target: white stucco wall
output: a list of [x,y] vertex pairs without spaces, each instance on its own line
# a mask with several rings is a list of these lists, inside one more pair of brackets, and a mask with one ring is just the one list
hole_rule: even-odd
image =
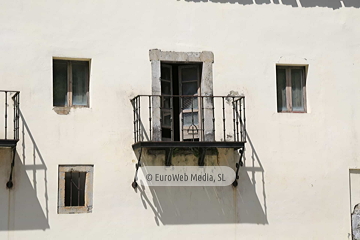
[[[351,239],[349,169],[359,168],[359,137],[360,67],[360,9],[357,2],[313,0],[315,7],[302,0],[293,1],[296,7],[272,0],[267,4],[242,0],[221,1],[148,0],[128,1],[0,1],[0,89],[21,90],[21,121],[13,190],[5,189],[10,163],[9,152],[0,150],[0,239],[292,239]],[[190,187],[147,189],[135,192],[131,187],[135,169],[134,165],[136,157],[131,147],[133,141],[132,108],[129,99],[139,94],[151,94],[151,66],[149,60],[149,50],[155,48],[167,51],[190,52],[212,51],[215,57],[213,68],[213,87],[215,95],[226,95],[232,90],[246,95],[248,141],[246,145],[245,166],[241,171],[239,186],[235,189],[231,186],[214,188]],[[72,109],[69,115],[58,115],[52,109],[52,57],[91,58],[90,95],[90,108]],[[57,214],[58,164],[94,164],[93,212],[89,214]],[[277,113],[275,66],[279,64],[309,64],[307,80],[307,114]]]

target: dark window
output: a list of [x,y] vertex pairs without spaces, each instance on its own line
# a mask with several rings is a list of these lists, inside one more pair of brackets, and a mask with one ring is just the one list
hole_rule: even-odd
[[53,63],[53,106],[89,106],[89,61],[58,60],[54,58]]
[[58,213],[62,214],[75,213],[92,213],[93,203],[92,197],[93,189],[93,173],[94,165],[59,165],[59,174],[58,178],[59,182],[58,203]]
[[66,172],[65,175],[65,206],[84,206],[85,204],[85,186],[86,172],[78,172],[72,171],[74,172]]
[[277,112],[306,112],[306,88],[305,67],[295,67],[279,66],[276,68],[277,94]]
[[185,64],[167,63],[161,63],[161,121],[162,141],[199,141],[200,135],[202,128],[202,123],[199,119],[201,116],[201,100],[197,96],[201,95],[200,90],[202,64],[194,63]]

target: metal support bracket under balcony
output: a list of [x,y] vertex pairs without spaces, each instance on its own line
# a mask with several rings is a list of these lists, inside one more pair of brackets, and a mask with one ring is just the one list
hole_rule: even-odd
[[138,171],[141,166],[141,160],[142,152],[142,148],[140,148],[140,152],[139,154],[138,161],[135,165],[136,170],[135,173],[134,179],[132,185],[133,188],[136,189],[138,185],[137,183],[137,179]]
[[204,166],[205,164],[205,159],[207,148],[208,147],[203,147],[205,148],[199,148],[199,152],[198,163],[199,166]]
[[237,181],[239,178],[239,170],[241,166],[242,168],[243,164],[243,160],[242,160],[244,152],[244,148],[241,148],[238,150],[240,155],[239,160],[238,164],[237,162],[236,165],[236,177],[232,185],[235,187],[237,187],[238,183]]
[[172,162],[172,157],[174,148],[167,148],[165,151],[165,166],[171,166]]
[[11,166],[9,179],[7,183],[6,182],[6,186],[9,190],[10,189],[13,187],[12,176],[13,178],[13,171],[15,163],[15,157],[16,151],[16,147],[12,147],[12,161]]

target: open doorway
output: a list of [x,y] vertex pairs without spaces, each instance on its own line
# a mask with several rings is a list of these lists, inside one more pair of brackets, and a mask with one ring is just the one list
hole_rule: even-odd
[[185,63],[161,62],[161,122],[161,133],[162,141],[199,141],[201,134],[202,127],[201,114],[202,105],[201,100],[198,96],[200,96],[202,69],[202,63]]

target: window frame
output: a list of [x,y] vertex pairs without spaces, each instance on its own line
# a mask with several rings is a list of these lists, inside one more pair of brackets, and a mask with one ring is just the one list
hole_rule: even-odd
[[[84,213],[91,213],[93,208],[93,175],[94,165],[59,165],[58,168],[58,214],[63,214]],[[65,173],[70,171],[81,172],[86,172],[85,184],[84,201],[84,206],[65,206]]]
[[[151,64],[152,88],[152,95],[156,96],[161,95],[161,63],[167,63],[184,64],[195,63],[193,64],[201,63],[202,65],[200,80],[200,91],[203,96],[213,96],[213,71],[214,55],[212,51],[192,52],[186,52],[164,51],[157,49],[151,49],[149,52],[149,56]],[[162,141],[161,126],[161,113],[160,108],[161,104],[159,99],[153,97],[152,104],[152,141]],[[203,109],[203,113],[205,121],[203,125],[204,131],[204,139],[201,141],[215,141],[215,136],[213,126],[213,122],[208,119],[212,119],[213,113],[213,102],[204,101]]]
[[[277,112],[280,113],[307,113],[306,89],[306,82],[307,68],[308,66],[301,65],[297,66],[281,65],[276,65],[276,100]],[[292,107],[292,87],[291,70],[292,70],[295,69],[302,70],[302,79],[301,77],[302,85],[302,90],[303,106],[304,110],[302,111],[294,111]],[[278,108],[278,76],[277,78],[278,69],[282,69],[285,70],[286,81],[285,91],[286,95],[285,93],[286,104],[287,110],[282,111],[282,110]]]
[[[53,102],[52,104],[54,108],[89,108],[90,106],[90,99],[89,95],[90,89],[90,75],[91,63],[91,59],[85,58],[63,58],[53,57],[52,68],[53,73],[54,71],[54,61],[66,61],[67,63],[67,95],[66,93],[67,102],[66,100],[67,105],[61,106],[55,106],[54,103],[54,84],[52,87],[53,92],[52,94],[53,98]],[[72,82],[73,84],[72,73],[72,62],[88,62],[88,70],[86,73],[86,98],[87,102],[86,105],[73,105],[73,101],[72,97],[73,89]],[[53,84],[54,82],[54,75],[53,77]]]

